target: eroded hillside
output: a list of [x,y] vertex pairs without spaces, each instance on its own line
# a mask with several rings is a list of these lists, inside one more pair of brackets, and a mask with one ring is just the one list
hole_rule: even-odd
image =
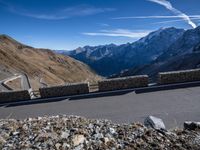
[[85,81],[94,82],[101,78],[95,74],[88,66],[70,57],[56,54],[50,50],[46,49],[38,49],[28,46],[24,45],[9,37],[5,35],[0,35],[0,79],[10,76],[15,73],[25,73],[29,76],[32,85],[34,89],[40,88],[41,83],[39,82],[45,83],[49,85],[55,85],[74,82],[81,82]]

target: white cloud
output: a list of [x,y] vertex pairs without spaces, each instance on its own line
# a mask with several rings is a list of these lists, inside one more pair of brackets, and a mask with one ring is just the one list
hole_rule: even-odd
[[174,8],[170,2],[166,0],[146,0],[148,1],[156,3],[163,6],[167,9],[174,13],[174,14],[178,16],[184,20],[190,25],[194,28],[198,27],[197,26],[190,18],[190,17],[186,15],[186,14],[175,8]]
[[17,13],[21,15],[22,15],[35,18],[40,19],[52,20],[56,20],[67,19],[72,17],[83,16],[95,15],[96,14],[103,13],[111,11],[115,11],[114,10],[113,8],[97,8],[92,6],[88,6],[80,5],[82,6],[78,6],[66,8],[62,10],[60,10],[53,14],[41,14],[25,13],[17,11],[15,12]]
[[114,8],[104,8],[96,7],[89,5],[81,5],[70,7],[68,7],[54,11],[53,11],[49,13],[44,13],[40,12],[36,13],[31,12],[31,11],[24,8],[20,8],[13,5],[4,1],[2,1],[0,0],[0,5],[1,3],[3,5],[0,7],[4,7],[7,10],[13,13],[20,15],[34,18],[39,19],[52,20],[56,20],[67,19],[72,17],[83,16],[95,15],[96,14],[108,12],[112,11],[116,11],[115,10]]
[[[184,21],[181,19],[177,19],[175,20],[162,21],[153,23],[151,24],[164,24],[168,23],[179,22]],[[191,20],[195,20],[199,21],[200,19],[200,18],[191,18]]]
[[117,29],[113,30],[102,30],[98,32],[86,32],[81,34],[92,36],[104,36],[119,37],[124,37],[135,38],[139,38],[143,37],[147,35],[151,32],[153,31],[147,30],[136,30],[120,29]]
[[110,25],[106,23],[99,23],[100,26],[105,27],[109,27]]

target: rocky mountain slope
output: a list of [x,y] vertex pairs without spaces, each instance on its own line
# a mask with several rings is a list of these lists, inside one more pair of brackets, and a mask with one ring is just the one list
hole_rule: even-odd
[[40,81],[44,82],[49,85],[63,84],[66,82],[74,82],[89,81],[93,82],[101,78],[95,74],[88,66],[74,59],[67,56],[56,54],[50,50],[46,49],[38,49],[22,44],[17,41],[6,35],[0,35],[0,79],[2,79],[12,75],[15,73],[25,73],[30,77],[32,86],[36,89],[40,86]]
[[173,43],[179,38],[181,37],[184,32],[184,30],[182,29],[170,28],[166,28],[164,29],[160,29],[156,31],[151,33],[147,36],[135,42],[121,45],[118,46],[113,44],[93,47],[87,46],[68,52],[60,51],[60,53],[70,56],[87,64],[92,68],[99,74],[102,75],[107,76],[121,72],[123,70],[132,68],[147,64],[148,64],[153,61],[165,51]]
[[147,74],[151,76],[151,77],[155,77],[158,72],[164,71],[168,71],[179,70],[188,69],[199,68],[200,66],[200,26],[195,29],[188,30],[175,42],[161,55],[154,61],[151,63],[147,65],[137,67],[129,70],[122,73],[121,76],[126,76],[138,74]]

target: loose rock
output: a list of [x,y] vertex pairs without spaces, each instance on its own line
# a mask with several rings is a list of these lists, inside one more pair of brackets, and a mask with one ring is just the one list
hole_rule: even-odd
[[75,135],[72,141],[73,141],[74,146],[77,146],[84,143],[85,139],[86,138],[82,135]]
[[199,128],[189,128],[190,129],[196,129],[194,130],[188,130],[188,128],[181,129],[172,130],[164,132],[155,128],[148,128],[140,123],[124,124],[115,124],[110,121],[106,120],[99,120],[87,119],[82,117],[74,116],[66,116],[65,115],[61,116],[41,117],[35,118],[31,118],[23,120],[7,119],[0,119],[0,149],[6,150],[13,149],[27,150],[28,149],[37,149],[44,150],[48,149],[67,150],[94,150],[98,149],[102,150],[133,149],[143,149],[147,150],[156,149],[184,150],[188,149],[195,150],[199,150],[200,144],[200,132]]
[[188,121],[184,122],[184,129],[191,130],[193,130],[200,129],[200,122],[195,122]]

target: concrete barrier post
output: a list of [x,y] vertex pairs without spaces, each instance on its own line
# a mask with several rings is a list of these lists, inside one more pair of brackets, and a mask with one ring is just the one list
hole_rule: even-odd
[[83,94],[85,94],[89,93],[89,88],[88,83],[74,83],[72,84],[59,86],[47,87],[41,88],[39,89],[41,97],[44,98],[58,97],[67,96]]
[[193,69],[189,70],[176,71],[168,72],[163,72],[159,73],[158,78],[159,85],[160,84],[167,84],[178,83],[189,82],[196,81],[200,81],[200,69]]
[[20,101],[29,100],[31,99],[29,92],[30,91],[25,90],[23,91],[18,91],[4,92],[0,92],[0,103],[11,102],[16,102]]
[[119,78],[109,79],[101,81],[98,82],[99,90],[100,91],[108,91],[124,89],[135,88],[144,87],[148,86],[148,76],[146,75],[141,75],[139,76],[135,76]]

